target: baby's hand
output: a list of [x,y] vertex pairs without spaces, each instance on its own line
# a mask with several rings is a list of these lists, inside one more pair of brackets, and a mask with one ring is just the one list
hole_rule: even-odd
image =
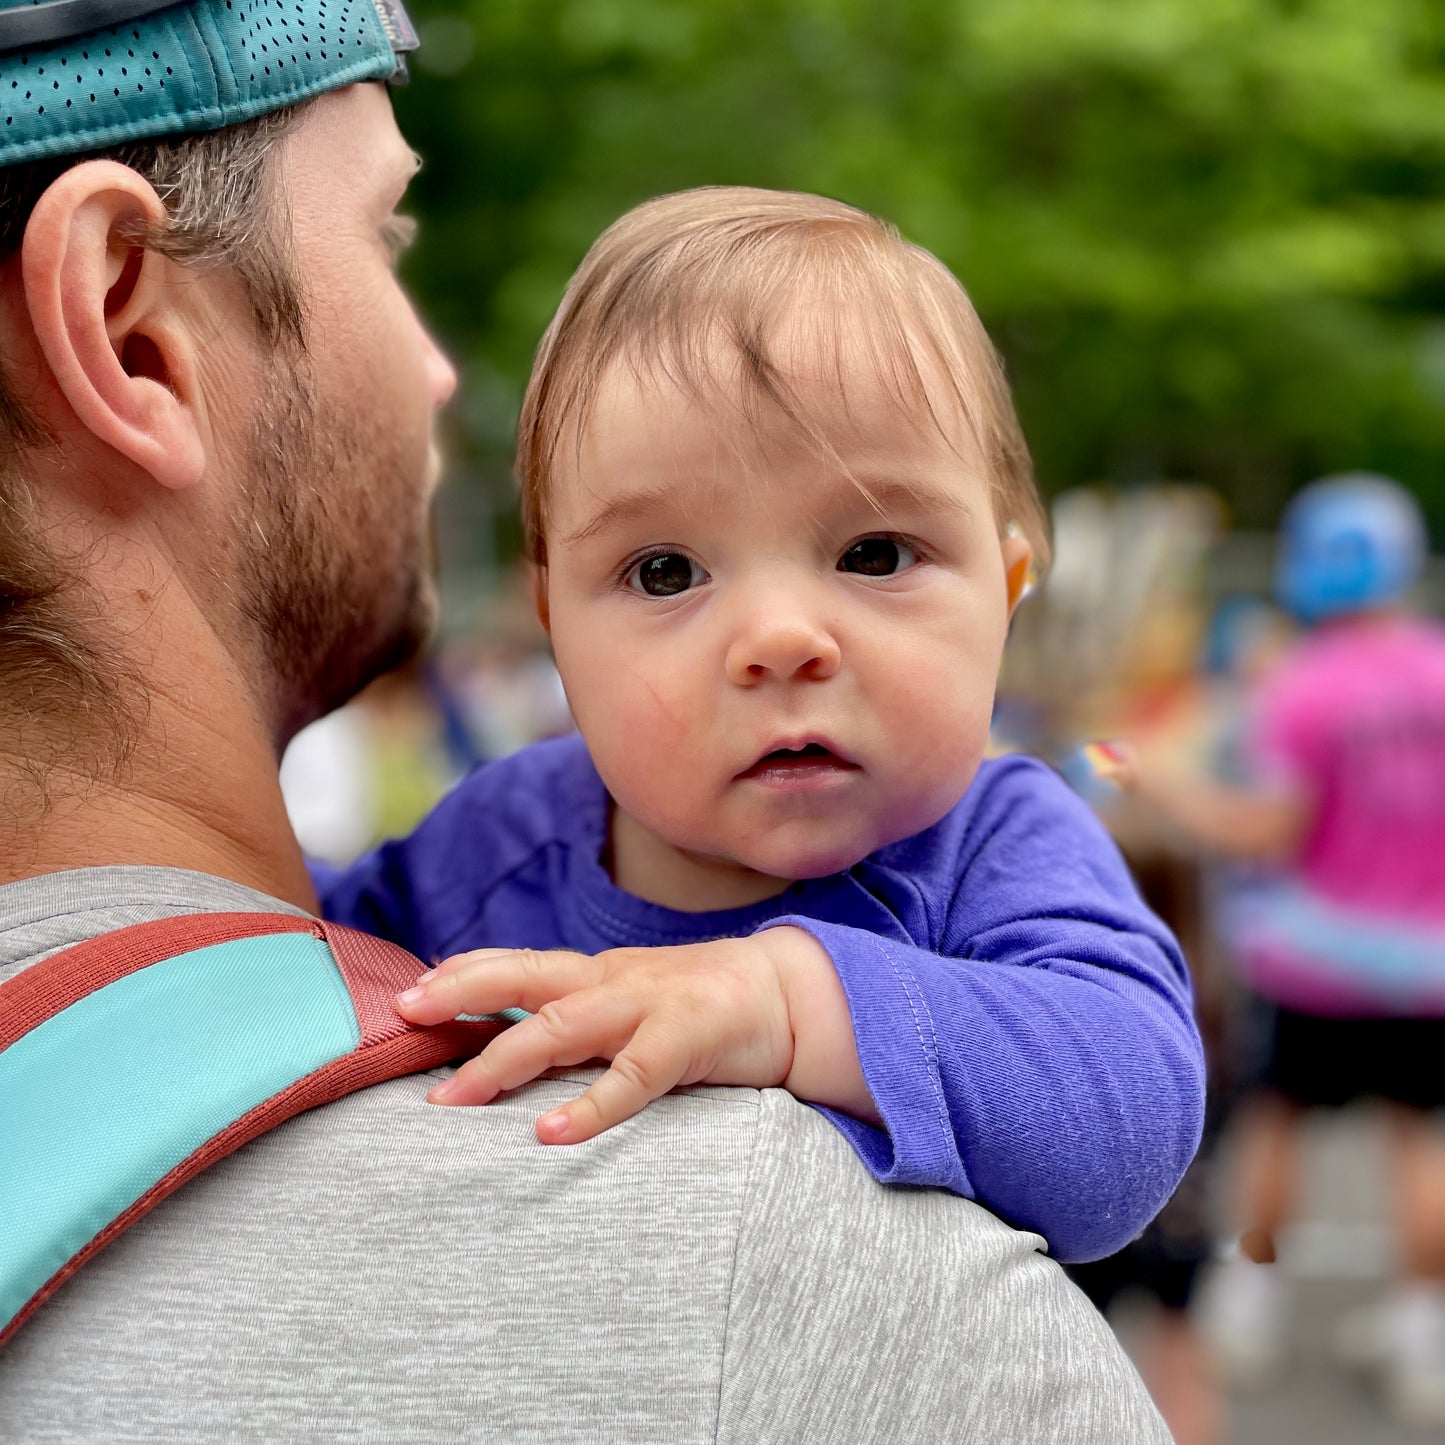
[[787,1083],[796,1053],[786,981],[801,948],[820,953],[831,975],[831,963],[812,937],[786,926],[743,938],[674,947],[614,949],[594,956],[562,951],[484,949],[450,958],[398,998],[397,1009],[413,1023],[428,1024],[520,1006],[534,1016],[512,1026],[427,1096],[435,1104],[482,1104],[553,1067],[610,1059],[612,1067],[573,1102],[538,1119],[537,1136],[545,1143],[575,1143],[589,1139],[633,1115],[675,1086],[700,1083],[766,1087]]

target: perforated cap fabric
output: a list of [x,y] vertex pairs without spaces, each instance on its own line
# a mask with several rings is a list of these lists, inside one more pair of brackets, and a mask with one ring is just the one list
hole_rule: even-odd
[[[399,72],[396,22],[406,18],[394,0],[190,0],[109,28],[31,48],[0,51],[0,167],[51,156],[81,153],[134,140],[221,128],[362,80],[389,80]],[[0,0],[0,21],[6,11],[37,4],[39,0]]]

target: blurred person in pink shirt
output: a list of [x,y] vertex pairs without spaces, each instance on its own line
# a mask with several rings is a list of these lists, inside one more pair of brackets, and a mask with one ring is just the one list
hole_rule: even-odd
[[1445,1146],[1433,1115],[1445,1104],[1445,627],[1412,611],[1407,601],[1427,557],[1426,529],[1414,497],[1385,477],[1353,473],[1316,482],[1297,495],[1282,518],[1276,590],[1308,631],[1263,681],[1248,714],[1249,787],[1223,786],[1124,752],[1114,778],[1213,851],[1263,867],[1255,885],[1241,890],[1227,910],[1226,933],[1247,982],[1272,1007],[1269,1058],[1260,1090],[1241,1127],[1239,1201],[1243,1227],[1240,1256],[1228,1266],[1216,1297],[1226,1366],[1263,1380],[1280,1364],[1285,1299],[1275,1270],[1276,1237],[1294,1210],[1298,1170],[1297,1124],[1304,1110],[1374,1097],[1390,1105],[1399,1277],[1384,1306],[1342,1333],[1341,1345],[1356,1363],[1377,1366],[1391,1413],[1413,1424],[1445,1424]]

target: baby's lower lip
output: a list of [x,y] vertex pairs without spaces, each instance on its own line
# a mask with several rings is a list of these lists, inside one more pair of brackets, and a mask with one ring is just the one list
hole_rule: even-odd
[[765,757],[738,776],[739,780],[752,781],[774,789],[787,789],[825,786],[837,778],[860,771],[858,766],[830,754],[789,757]]

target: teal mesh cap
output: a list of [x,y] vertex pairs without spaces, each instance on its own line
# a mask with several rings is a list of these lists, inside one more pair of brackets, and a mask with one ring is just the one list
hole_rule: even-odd
[[401,0],[181,0],[0,0],[0,166],[100,149],[129,141],[222,128],[363,80],[404,78],[404,53],[416,46]]

